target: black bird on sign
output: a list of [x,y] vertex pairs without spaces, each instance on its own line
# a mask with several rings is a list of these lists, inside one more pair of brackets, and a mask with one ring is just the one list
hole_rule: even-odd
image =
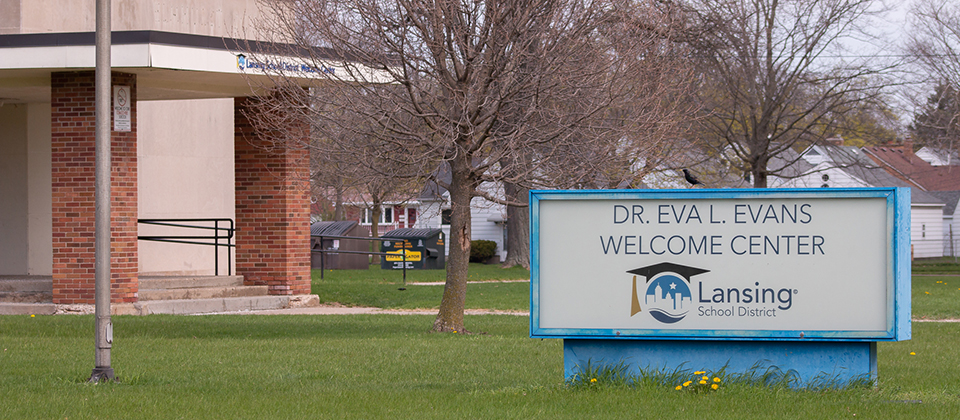
[[687,170],[689,169],[683,169],[684,177],[686,181],[692,185],[705,185]]

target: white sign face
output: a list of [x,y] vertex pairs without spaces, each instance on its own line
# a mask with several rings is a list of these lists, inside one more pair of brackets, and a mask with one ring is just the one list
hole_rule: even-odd
[[124,132],[129,132],[132,130],[131,115],[131,94],[129,86],[113,86],[113,131]]
[[883,196],[836,197],[824,194],[788,195],[746,195],[711,198],[707,193],[695,191],[628,198],[623,194],[597,197],[593,193],[569,199],[541,199],[532,211],[535,277],[531,285],[534,299],[533,334],[640,336],[831,338],[840,332],[885,336],[891,328],[895,293],[892,282],[895,237],[892,233],[893,208]]

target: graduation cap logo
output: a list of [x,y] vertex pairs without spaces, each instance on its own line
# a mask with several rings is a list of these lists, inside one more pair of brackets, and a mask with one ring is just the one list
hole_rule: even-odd
[[688,285],[692,277],[710,271],[703,269],[665,262],[626,271],[633,274],[633,289],[631,311],[632,316],[642,311],[640,301],[637,284],[637,275],[646,277],[647,285],[643,299],[649,313],[657,320],[663,323],[676,323],[685,317],[693,303],[691,291]]

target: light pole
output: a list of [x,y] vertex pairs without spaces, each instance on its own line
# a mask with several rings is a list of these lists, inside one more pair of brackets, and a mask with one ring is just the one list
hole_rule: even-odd
[[113,329],[110,315],[111,245],[110,199],[111,161],[110,101],[111,89],[111,0],[96,0],[96,25],[95,112],[95,366],[89,381],[96,382],[107,380],[115,380],[114,370],[111,366],[111,350],[113,338]]

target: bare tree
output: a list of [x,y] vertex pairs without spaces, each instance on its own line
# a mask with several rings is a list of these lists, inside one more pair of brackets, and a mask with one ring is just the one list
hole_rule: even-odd
[[911,12],[910,36],[907,46],[908,53],[915,58],[925,80],[934,85],[934,94],[918,105],[919,110],[911,127],[913,133],[923,144],[947,151],[955,151],[960,145],[960,138],[957,134],[960,118],[960,109],[957,105],[960,87],[960,4],[946,0],[919,0],[913,4]]
[[[338,153],[353,153],[357,161],[394,177],[405,178],[434,174],[441,163],[450,166],[451,182],[433,179],[449,191],[451,211],[450,252],[444,291],[434,331],[462,331],[471,233],[470,200],[477,195],[504,204],[520,204],[486,193],[480,183],[494,182],[528,186],[554,178],[565,162],[577,161],[576,170],[614,167],[623,154],[657,153],[678,112],[665,100],[686,85],[678,68],[651,67],[657,51],[641,36],[621,36],[639,26],[633,22],[642,2],[615,0],[494,0],[469,2],[449,0],[402,0],[394,2],[371,0],[265,1],[274,13],[264,33],[272,32],[278,41],[299,45],[298,54],[308,54],[313,77],[319,87],[310,106],[288,107],[316,124]],[[276,75],[297,66],[277,66]],[[301,78],[295,83],[277,83],[282,87],[304,84]],[[568,175],[565,180],[587,175]]]
[[[312,196],[317,202],[328,203],[332,206],[331,218],[328,220],[341,221],[346,219],[344,197],[355,184],[357,177],[349,175],[349,170],[356,167],[350,165],[346,157],[331,153],[310,153],[311,187]],[[313,141],[324,141],[314,137]],[[315,144],[310,149],[317,149]]]
[[841,125],[840,117],[847,109],[882,106],[884,89],[893,83],[885,77],[897,66],[872,60],[861,52],[845,54],[844,47],[856,36],[869,36],[858,27],[871,14],[879,10],[879,2],[874,0],[694,0],[691,25],[701,36],[693,41],[703,61],[703,104],[707,115],[703,132],[705,142],[716,150],[715,155],[734,155],[730,162],[752,180],[754,187],[767,187],[767,175],[776,174],[795,162],[779,159],[781,166],[773,167],[771,159],[792,148],[802,148],[832,135]]
[[[688,143],[684,138],[697,120],[693,95],[696,85],[690,62],[691,48],[684,42],[688,34],[684,31],[676,3],[657,1],[639,1],[630,3],[617,13],[610,14],[599,30],[627,42],[611,47],[624,49],[624,60],[634,60],[635,74],[641,74],[643,79],[631,81],[642,100],[618,104],[605,110],[603,117],[597,119],[597,125],[585,125],[569,134],[591,140],[544,144],[538,154],[553,156],[549,162],[540,162],[539,170],[534,177],[521,183],[504,183],[504,191],[510,199],[523,204],[508,207],[507,233],[508,253],[504,266],[520,265],[529,268],[529,242],[527,196],[530,187],[580,189],[637,188],[643,186],[641,180],[661,164],[675,159]],[[529,165],[530,155],[511,155],[512,167]],[[603,124],[626,124],[630,126],[613,128]]]
[[948,84],[954,87],[960,86],[960,4],[949,0],[919,0],[914,3],[911,13],[910,35],[907,47],[909,53],[915,57],[932,80]]

